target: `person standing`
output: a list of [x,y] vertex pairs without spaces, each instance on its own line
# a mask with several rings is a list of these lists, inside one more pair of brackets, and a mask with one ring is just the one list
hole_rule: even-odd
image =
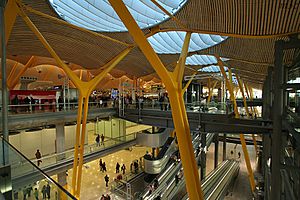
[[117,161],[116,168],[116,173],[119,173],[120,171],[120,165]]
[[100,135],[98,133],[95,140],[96,141],[96,145],[97,147],[100,146]]
[[33,113],[35,110],[35,98],[34,100],[31,94],[30,96],[31,110]]
[[47,198],[50,199],[50,187],[49,182],[46,187]]
[[12,101],[13,106],[12,109],[13,112],[18,113],[17,110],[18,112],[18,107],[17,107],[19,103],[19,100],[17,95],[15,95],[14,99]]
[[126,169],[126,168],[124,164],[123,164],[121,168],[121,169],[123,173],[124,176]]
[[103,134],[101,136],[101,145],[105,146],[104,145],[104,140],[105,138]]
[[37,151],[35,154],[37,160],[37,164],[39,167],[41,162],[42,163],[41,157],[42,157],[40,152],[38,148]]
[[104,178],[104,179],[106,183],[106,187],[108,187],[109,179],[108,175],[106,174]]
[[35,188],[34,192],[34,196],[36,200],[39,200],[39,196],[38,198],[39,194],[37,188]]

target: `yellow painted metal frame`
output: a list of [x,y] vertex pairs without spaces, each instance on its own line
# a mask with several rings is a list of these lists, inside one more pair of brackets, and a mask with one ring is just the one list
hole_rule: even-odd
[[27,62],[24,67],[20,70],[16,76],[10,76],[7,81],[7,84],[9,89],[13,89],[18,83],[20,78],[25,72],[26,70],[32,66],[35,60],[35,58],[36,57],[32,56],[31,57]]
[[[238,82],[239,87],[242,94],[244,106],[246,111],[247,117],[250,118],[249,108],[248,110],[248,108],[246,99],[243,87],[243,83],[242,81],[236,73],[236,78]],[[253,143],[255,148],[256,156],[258,156],[258,149],[256,139],[254,134],[251,134],[252,136]]]
[[180,152],[185,175],[188,194],[190,199],[201,200],[203,199],[203,193],[201,189],[197,167],[193,152],[193,149],[191,141],[190,130],[188,120],[182,95],[182,81],[184,69],[191,33],[187,33],[185,38],[183,47],[177,66],[173,72],[169,72],[165,67],[147,40],[144,34],[140,29],[125,5],[122,0],[108,0],[126,27],[136,43],[139,47],[149,62],[158,74],[165,85],[169,95],[170,102],[172,109],[172,114],[179,145]]
[[209,87],[209,95],[207,101],[208,104],[211,100],[212,94],[213,96],[213,91],[216,86],[218,82],[218,80],[216,80],[211,88],[209,85],[210,89]]
[[[244,85],[246,93],[249,99],[251,100],[251,96],[250,96],[248,88],[246,83],[244,81]],[[252,116],[254,116],[254,111],[252,106],[250,107]]]
[[[229,78],[227,77],[222,60],[221,59],[218,55],[214,56],[217,58],[218,65],[222,74],[224,78],[226,83],[226,87],[227,87],[230,93],[230,98],[234,105],[234,108],[235,118],[239,118],[239,114],[233,90],[232,81],[232,74],[231,69],[228,68],[229,76]],[[250,161],[248,152],[244,135],[241,133],[240,135],[240,139],[242,146],[243,151],[246,165],[247,166],[249,182],[250,182],[250,185],[252,192],[255,190],[255,182],[253,173]]]
[[56,17],[54,17],[50,15],[46,14],[34,9],[27,5],[22,5],[23,8],[27,10],[26,11],[30,12],[48,19],[51,20],[52,20],[60,24],[62,24],[73,28],[93,35],[99,37],[109,40],[113,42],[121,44],[125,46],[132,46],[132,45],[125,42],[120,41],[116,39],[110,37],[97,32],[91,31],[87,29],[79,27]]
[[[59,57],[47,41],[32,22],[23,10],[21,6],[17,9],[19,15],[20,15],[27,25],[38,38],[41,42],[58,64],[65,72],[69,77],[79,91],[79,98],[77,119],[76,136],[75,148],[74,155],[74,162],[73,169],[72,184],[73,194],[79,198],[80,194],[82,173],[83,159],[84,148],[85,140],[86,126],[88,110],[88,98],[91,93],[94,89],[110,70],[114,68],[130,51],[134,47],[128,47],[106,64],[103,66],[103,70],[93,79],[87,82],[83,82]],[[82,109],[83,111],[83,117],[82,114]]]
[[162,6],[161,7],[160,3],[155,0],[151,0],[152,3],[154,4],[161,10],[166,14],[174,21],[176,21],[174,22],[178,24],[176,25],[178,25],[182,28],[187,29],[186,25],[184,24],[177,18],[169,12]]
[[7,82],[11,81],[12,80],[12,76],[14,75],[16,70],[19,63],[17,62],[15,62],[15,63],[11,70],[10,71],[8,76],[7,77]]
[[5,8],[5,14],[4,12],[5,22],[5,29],[6,45],[8,41],[13,27],[17,16],[17,5],[15,0],[8,0],[7,4]]
[[182,90],[183,91],[182,94],[183,96],[185,92],[191,83],[193,79],[197,73],[195,73],[197,72],[193,73],[190,79],[186,84]]

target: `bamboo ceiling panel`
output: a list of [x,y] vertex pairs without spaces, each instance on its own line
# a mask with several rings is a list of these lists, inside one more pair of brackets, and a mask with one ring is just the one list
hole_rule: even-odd
[[[175,15],[180,21],[187,24],[190,29],[201,31],[211,31],[225,34],[246,35],[253,36],[274,35],[300,32],[300,5],[299,0],[278,1],[274,0],[189,0],[182,10]],[[169,21],[161,25],[162,28],[172,28],[172,24]]]

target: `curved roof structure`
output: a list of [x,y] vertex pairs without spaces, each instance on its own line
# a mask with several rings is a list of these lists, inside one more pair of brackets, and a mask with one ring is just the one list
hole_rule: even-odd
[[[49,0],[52,6],[59,16],[63,19],[75,25],[95,31],[108,32],[112,32],[127,31],[127,30],[110,4],[107,0],[96,1],[94,0]],[[124,2],[138,24],[141,29],[149,28],[158,24],[170,18],[167,14],[158,7],[150,0],[125,0]],[[166,10],[171,14],[175,14],[188,0],[158,0],[158,3]]]
[[[169,31],[167,32],[161,32],[154,35],[148,38],[148,40],[154,49],[156,53],[163,54],[179,54],[181,51],[183,45],[186,32],[180,31]],[[204,34],[192,33],[189,47],[188,51],[191,52],[197,51],[209,48],[222,42],[228,37],[224,36],[214,35],[208,34]]]
[[[158,8],[154,10],[167,16],[165,20],[160,21],[158,26],[154,24],[144,27],[143,32],[156,50],[163,64],[172,72],[178,59],[185,31],[193,32],[193,37],[198,37],[195,42],[191,43],[189,56],[196,55],[213,55],[217,54],[222,58],[229,58],[226,63],[237,72],[241,79],[257,85],[262,84],[266,76],[268,67],[274,66],[274,45],[277,40],[289,40],[289,34],[300,33],[300,23],[298,15],[300,7],[297,0],[291,0],[288,7],[272,0],[249,2],[229,2],[225,0],[212,1],[208,0],[190,0],[186,1],[156,0],[168,11],[174,15],[168,15]],[[23,7],[25,12],[61,58],[73,65],[77,65],[88,70],[92,70],[100,68],[130,45],[136,46],[116,67],[112,72],[119,77],[125,75],[129,77],[157,77],[153,69],[128,32],[111,32],[107,30],[100,32],[93,32],[70,24],[63,20],[50,4],[48,0],[35,1],[29,0],[23,0]],[[18,15],[7,45],[7,51],[8,57],[25,64],[32,55],[46,57],[50,57],[48,52]],[[206,46],[207,36],[201,42],[199,34],[219,35],[218,37],[224,41]],[[195,66],[186,66],[185,73],[189,75],[196,71],[206,63],[201,61]],[[293,59],[294,51],[292,50],[285,53],[284,62],[289,63]],[[167,6],[174,2],[178,5],[185,5],[181,8],[173,10]],[[151,5],[150,0],[138,0],[148,6]],[[133,7],[132,1],[124,0],[128,7]],[[196,42],[204,44],[193,47]],[[108,17],[105,23],[112,22]],[[75,2],[75,0],[69,0],[68,2]],[[84,2],[95,2],[90,0]],[[217,38],[209,38],[213,40]]]

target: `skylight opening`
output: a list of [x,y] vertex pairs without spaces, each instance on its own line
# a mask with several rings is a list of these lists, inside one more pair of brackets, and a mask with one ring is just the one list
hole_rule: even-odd
[[[104,32],[122,32],[127,31],[127,29],[122,22],[108,1],[109,0],[101,0],[97,1],[93,0],[48,0],[53,8],[60,17],[70,23],[93,31]],[[126,6],[141,29],[149,28],[157,25],[170,18],[171,17],[166,14],[160,9],[150,0],[123,0]],[[157,0],[157,2],[169,12],[174,14],[180,10],[185,4],[188,0]]]

